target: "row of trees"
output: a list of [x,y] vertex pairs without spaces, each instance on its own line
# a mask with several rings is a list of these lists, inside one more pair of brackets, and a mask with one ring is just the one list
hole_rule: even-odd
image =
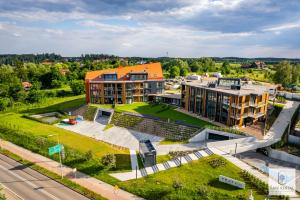
[[189,73],[191,72],[198,73],[208,72],[212,72],[216,71],[216,69],[215,62],[210,58],[202,58],[198,59],[192,59],[188,60],[176,59],[171,59],[161,63],[164,71],[168,74],[170,78],[173,78],[177,76],[185,76]]

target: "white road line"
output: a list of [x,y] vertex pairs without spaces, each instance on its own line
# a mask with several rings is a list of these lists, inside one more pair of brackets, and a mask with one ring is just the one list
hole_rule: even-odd
[[[14,173],[4,167],[0,165],[0,168],[4,170],[5,171],[6,171],[17,178],[23,181],[27,184],[33,187],[34,188],[39,188],[39,187],[31,182],[30,182],[17,174]],[[46,195],[47,196],[54,200],[59,200],[59,198],[58,198],[44,190],[45,189],[40,189],[36,190],[39,191]]]

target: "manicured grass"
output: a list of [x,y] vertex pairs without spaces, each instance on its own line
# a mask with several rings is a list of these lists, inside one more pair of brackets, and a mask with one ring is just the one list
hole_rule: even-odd
[[94,106],[98,108],[108,109],[112,109],[112,105],[110,104],[91,104],[89,105]]
[[164,145],[179,144],[185,144],[189,142],[187,141],[181,141],[180,139],[180,141],[166,140],[166,139],[161,141],[160,140],[159,145]]
[[[196,190],[201,187],[207,187],[209,192],[209,199],[237,199],[236,196],[242,194],[249,197],[251,189],[256,200],[262,200],[266,195],[260,193],[242,177],[241,169],[230,163],[225,160],[226,165],[215,168],[212,168],[208,161],[219,157],[215,155],[209,157],[200,159],[199,161],[195,161],[190,164],[186,164],[179,167],[160,172],[141,179],[128,181],[119,183],[120,187],[143,197],[148,200],[167,199],[203,199]],[[242,181],[246,181],[246,190],[239,189],[224,183],[220,183],[218,180],[219,175],[223,175]],[[175,180],[182,184],[182,188],[177,190],[172,186]]]
[[79,106],[84,104],[85,103],[85,99],[84,95],[78,95],[80,96],[60,97],[47,98],[43,99],[40,103],[26,104],[20,103],[16,104],[15,103],[13,107],[7,109],[5,112],[18,112],[34,114],[39,113],[43,113],[57,111],[64,111],[73,108],[79,107]]
[[137,103],[117,105],[116,104],[115,110],[119,112],[136,112],[141,114],[145,114],[154,116],[159,117],[166,120],[169,119],[173,121],[180,121],[195,125],[202,126],[202,127],[206,125],[212,125],[211,123],[198,119],[175,110],[175,107],[162,104],[152,104],[145,102],[139,102]]
[[168,154],[166,155],[157,155],[156,160],[157,163],[162,163],[170,160],[173,158]]
[[[61,142],[84,153],[92,149],[93,154],[97,157],[101,157],[107,153],[122,154],[129,154],[128,150],[120,150],[113,147],[107,144],[85,136],[63,129],[59,128],[55,126],[42,123],[28,119],[22,117],[22,114],[10,113],[5,113],[7,114],[0,115],[0,119],[1,123],[7,123],[16,126],[18,129],[27,131],[34,135],[41,136],[55,135],[58,134]],[[49,137],[49,139],[56,141],[56,137]]]

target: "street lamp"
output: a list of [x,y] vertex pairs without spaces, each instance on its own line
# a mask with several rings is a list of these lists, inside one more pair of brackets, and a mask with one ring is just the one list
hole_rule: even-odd
[[[61,153],[61,149],[59,152],[59,157],[61,172],[61,178],[63,178],[63,169],[62,162]],[[59,139],[59,135],[57,134],[52,134],[47,136],[50,137],[56,136],[57,138],[57,144],[60,145]]]

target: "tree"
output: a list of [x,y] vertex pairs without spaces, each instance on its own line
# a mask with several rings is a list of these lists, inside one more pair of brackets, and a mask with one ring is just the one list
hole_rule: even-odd
[[72,91],[74,95],[79,95],[83,93],[84,93],[84,88],[85,90],[84,85],[84,81],[82,80],[74,80],[70,82],[70,86]]
[[299,83],[300,79],[300,64],[293,66],[292,69],[292,84],[298,85],[297,84]]
[[5,110],[9,105],[10,107],[11,102],[9,98],[5,97],[6,98],[0,98],[0,111],[1,111]]
[[282,85],[283,87],[287,87],[292,81],[292,67],[289,62],[285,61],[283,61],[276,65],[275,73],[273,78],[275,83],[283,84]]
[[44,95],[42,91],[40,90],[30,90],[29,94],[28,92],[27,100],[31,103],[40,102],[44,97]]
[[116,166],[116,158],[114,154],[107,154],[105,155],[101,158],[101,162],[103,166],[104,165],[107,169],[115,168]]
[[200,62],[194,61],[189,65],[192,72],[198,72],[202,70],[202,68],[201,70],[202,66]]
[[186,68],[181,68],[180,71],[180,76],[184,76],[183,77],[187,76],[187,75],[189,72],[190,71]]
[[223,62],[221,70],[222,75],[223,74],[229,74],[230,72],[230,63],[228,61],[224,61],[226,62]]
[[177,66],[172,66],[169,71],[170,77],[173,78],[180,75],[180,68]]

